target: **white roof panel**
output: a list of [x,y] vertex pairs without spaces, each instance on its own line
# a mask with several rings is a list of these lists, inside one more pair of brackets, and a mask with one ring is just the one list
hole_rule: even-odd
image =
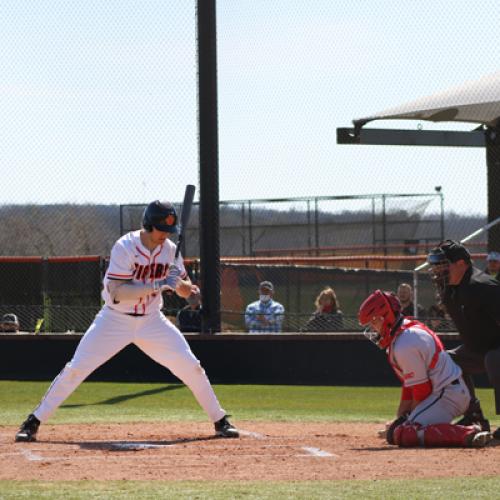
[[407,119],[428,120],[437,122],[446,121],[479,123],[490,126],[494,126],[500,122],[500,70],[479,80],[467,83],[433,95],[418,99],[409,103],[383,111],[374,115],[353,122],[363,124],[369,121],[380,119]]

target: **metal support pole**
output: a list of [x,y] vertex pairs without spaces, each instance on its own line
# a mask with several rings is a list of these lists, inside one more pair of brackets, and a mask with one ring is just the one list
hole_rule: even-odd
[[318,257],[319,253],[319,222],[318,203],[318,197],[314,198],[314,211],[315,209],[314,218],[314,223],[315,227],[314,231],[315,235],[315,242],[316,254]]
[[198,89],[199,111],[199,157],[200,167],[199,172],[200,194],[199,214],[200,222],[200,273],[203,302],[202,333],[214,333],[220,331],[220,244],[219,199],[218,144],[217,93],[217,60],[216,31],[216,0],[198,0],[197,5],[198,53]]
[[440,223],[441,241],[444,241],[445,237],[445,228],[444,207],[444,196],[442,192],[440,192],[440,202],[441,216]]
[[249,230],[249,256],[253,256],[253,236],[252,223],[253,225],[252,216],[252,200],[248,200],[248,210]]

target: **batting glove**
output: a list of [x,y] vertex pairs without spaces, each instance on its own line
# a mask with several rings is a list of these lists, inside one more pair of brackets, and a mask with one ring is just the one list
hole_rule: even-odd
[[181,271],[179,267],[175,265],[171,265],[168,270],[167,276],[163,280],[159,280],[155,282],[155,289],[160,291],[171,290],[175,290],[178,282],[180,279]]

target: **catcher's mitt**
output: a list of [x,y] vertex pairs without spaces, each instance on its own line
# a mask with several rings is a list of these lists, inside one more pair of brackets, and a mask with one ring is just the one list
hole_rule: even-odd
[[386,439],[388,443],[389,444],[393,445],[395,444],[394,439],[394,432],[396,428],[397,427],[405,423],[409,415],[405,414],[404,414],[394,420],[389,426],[386,431]]

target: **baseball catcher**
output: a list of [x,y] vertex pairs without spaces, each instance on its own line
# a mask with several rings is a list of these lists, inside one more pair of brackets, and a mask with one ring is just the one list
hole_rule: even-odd
[[442,343],[435,333],[419,321],[402,317],[400,301],[394,293],[377,290],[366,299],[360,307],[358,315],[359,323],[366,328],[365,335],[381,349],[386,351],[389,363],[402,383],[402,392],[396,419],[387,427],[386,438],[388,443],[402,447],[413,447],[417,446],[430,447],[484,447],[492,438],[492,434],[474,425],[469,426],[452,424],[452,420],[464,414],[469,405],[471,397],[468,389],[463,379],[461,369],[444,349]]

